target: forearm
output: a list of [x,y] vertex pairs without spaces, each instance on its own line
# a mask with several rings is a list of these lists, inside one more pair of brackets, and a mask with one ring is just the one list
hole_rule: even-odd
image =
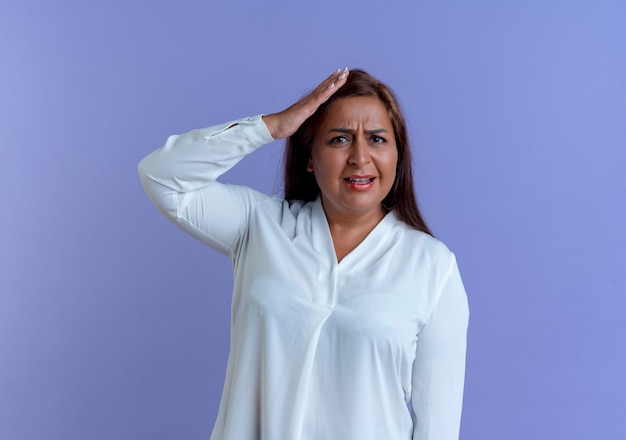
[[170,136],[164,146],[151,153],[141,161],[138,167],[141,180],[149,194],[156,184],[172,191],[179,192],[186,192],[196,190],[215,180],[231,168],[246,155],[263,145],[273,140],[260,116],[246,118],[211,127],[194,130],[181,135]]

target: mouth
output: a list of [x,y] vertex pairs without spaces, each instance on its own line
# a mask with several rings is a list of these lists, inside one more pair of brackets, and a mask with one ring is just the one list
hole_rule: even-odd
[[350,189],[359,191],[366,190],[370,189],[373,185],[376,177],[366,176],[367,177],[353,176],[349,177],[343,179],[346,184]]
[[350,184],[365,185],[366,185],[374,181],[375,177],[349,177],[342,179],[346,182]]

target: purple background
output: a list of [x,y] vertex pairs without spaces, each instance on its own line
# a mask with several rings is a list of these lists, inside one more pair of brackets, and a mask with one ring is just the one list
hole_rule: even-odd
[[[229,260],[184,235],[160,216],[144,195],[135,170],[138,161],[172,134],[244,116],[281,110],[339,66],[363,67],[390,84],[403,102],[414,142],[417,188],[425,214],[437,235],[457,253],[472,311],[462,439],[626,439],[626,319],[626,4],[622,1],[372,1],[261,2],[155,1],[59,2],[4,0],[0,6],[0,183],[3,190],[0,226],[0,440],[108,439],[207,439],[217,411],[226,362],[231,281]],[[247,158],[225,178],[271,192],[281,190],[277,172],[282,146],[277,142]]]

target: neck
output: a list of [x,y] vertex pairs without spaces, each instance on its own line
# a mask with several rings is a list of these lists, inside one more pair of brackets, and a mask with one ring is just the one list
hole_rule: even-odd
[[331,229],[335,228],[348,230],[351,229],[361,229],[371,227],[372,230],[385,216],[388,212],[381,205],[375,209],[353,212],[341,212],[326,204],[322,199],[322,204],[328,224]]
[[327,209],[322,202],[336,254],[337,260],[340,261],[349,253],[357,247],[378,224],[385,216],[387,212],[381,205],[379,209],[370,210],[366,212],[358,213],[337,213],[331,209]]

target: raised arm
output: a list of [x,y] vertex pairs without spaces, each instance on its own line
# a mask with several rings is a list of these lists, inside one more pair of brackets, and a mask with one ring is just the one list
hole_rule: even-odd
[[138,169],[142,183],[150,199],[164,215],[178,226],[196,238],[223,253],[231,255],[243,231],[247,226],[249,212],[254,203],[268,197],[248,188],[217,183],[216,179],[232,167],[245,156],[264,144],[276,139],[287,137],[294,133],[303,122],[345,82],[348,74],[347,70],[334,72],[306,97],[279,113],[242,119],[207,128],[195,130],[179,135],[170,136],[164,146],[150,154],[140,162]]
[[247,154],[264,144],[273,140],[260,115],[207,128],[191,131],[182,135],[170,136],[164,146],[153,152],[141,161],[138,167],[140,178],[147,194],[156,207],[171,221],[197,239],[223,253],[230,254],[234,248],[247,217],[247,206],[250,202],[266,196],[246,188],[217,183],[216,179],[232,167]]

